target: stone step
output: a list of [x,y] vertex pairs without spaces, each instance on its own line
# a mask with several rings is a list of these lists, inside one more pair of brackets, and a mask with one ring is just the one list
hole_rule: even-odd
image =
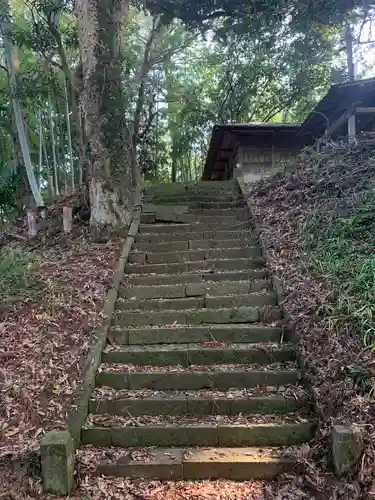
[[249,364],[253,363],[262,364],[268,364],[274,362],[279,362],[294,361],[296,358],[295,348],[290,344],[248,344],[217,345],[215,346],[203,346],[200,344],[170,344],[165,346],[153,345],[145,345],[122,347],[108,346],[106,350],[102,353],[102,363],[133,364],[155,366],[164,366],[179,365],[187,367],[191,365],[234,364]]
[[219,249],[225,251],[229,249],[240,248],[256,248],[258,244],[257,240],[254,238],[250,238],[248,239],[225,239],[227,240],[209,239],[198,240],[189,241],[189,249],[197,250],[208,249]]
[[229,225],[233,224],[237,225],[248,221],[249,217],[244,211],[243,214],[239,216],[237,215],[228,216],[222,215],[204,215],[188,213],[179,214],[178,218],[177,220],[184,223],[196,224],[197,223],[212,223],[220,225]]
[[135,251],[131,252],[128,259],[129,263],[146,264],[162,264],[180,262],[193,262],[214,259],[227,259],[248,258],[261,257],[261,249],[258,245],[253,247],[243,247],[224,249],[213,248],[213,249],[192,250],[188,250],[164,252],[153,252]]
[[[151,370],[149,366],[145,368],[149,371],[141,371],[142,367],[138,367],[138,371],[119,371],[119,367],[115,367],[118,371],[106,371],[106,367],[96,375],[96,387],[109,387],[115,389],[125,389],[188,390],[215,389],[220,390],[234,388],[250,388],[260,386],[283,386],[297,383],[300,375],[296,369],[284,369],[275,363],[272,370],[272,365],[266,366],[262,365],[262,370],[251,369],[247,366],[233,365],[228,369],[224,366],[206,366],[204,371],[201,366],[192,366],[187,369],[180,367],[163,367],[162,371]],[[213,371],[219,368],[221,371]]]
[[269,323],[283,319],[282,318],[281,310],[277,307],[271,306],[266,306],[262,308],[258,307],[242,307],[210,309],[203,309],[180,311],[182,310],[152,311],[142,311],[138,310],[132,311],[116,311],[114,315],[114,320],[115,324],[122,327],[127,326],[158,325],[192,324],[190,325],[207,324],[255,323],[262,322]]
[[224,231],[216,230],[209,230],[202,232],[191,232],[187,231],[179,232],[155,233],[142,233],[137,235],[136,240],[136,245],[142,243],[162,243],[201,240],[218,240],[222,241],[229,240],[234,240],[247,241],[250,246],[254,246],[258,241],[251,231],[245,230]]
[[282,328],[256,324],[231,324],[217,325],[216,324],[201,326],[181,326],[159,327],[137,328],[119,329],[111,328],[111,339],[119,345],[162,344],[178,343],[182,344],[195,343],[209,343],[213,345],[218,342],[221,343],[252,343],[288,341],[288,332],[283,332]]
[[213,282],[207,281],[195,283],[184,283],[159,286],[152,285],[150,286],[130,286],[127,284],[119,289],[119,297],[133,301],[140,300],[162,298],[179,298],[210,295],[211,296],[221,296],[239,294],[248,294],[263,291],[270,290],[271,282],[264,280],[253,281],[229,281]]
[[223,259],[208,259],[199,261],[181,262],[176,262],[160,264],[128,264],[126,267],[126,273],[131,274],[173,274],[202,271],[211,272],[218,270],[223,270],[227,271],[232,270],[241,270],[258,269],[264,267],[266,261],[260,257],[258,258],[245,258]]
[[[230,447],[257,446],[292,446],[309,441],[314,437],[315,424],[296,421],[291,421],[276,423],[251,423],[252,418],[242,419],[246,421],[242,425],[236,423],[236,417],[201,417],[197,423],[186,417],[186,424],[182,416],[173,416],[169,418],[159,419],[159,425],[151,424],[155,417],[145,417],[138,419],[143,422],[137,427],[133,424],[127,425],[114,422],[113,426],[101,426],[83,427],[81,434],[81,441],[83,445],[124,447],[143,447],[156,446],[165,447],[202,446],[213,447],[217,446]],[[216,423],[218,418],[222,419],[225,423]]]
[[235,194],[230,193],[226,192],[220,192],[216,193],[212,193],[199,195],[192,193],[185,195],[157,195],[145,199],[149,203],[164,205],[184,205],[195,202],[202,203],[202,202],[209,203],[235,202],[241,198]]
[[170,209],[167,207],[158,210],[157,205],[153,205],[155,211],[147,212],[143,213],[141,217],[141,224],[168,223],[189,223],[193,224],[198,223],[216,223],[220,225],[228,225],[248,221],[249,216],[244,209],[241,213],[234,213],[231,215],[217,215],[206,213],[186,213],[179,211],[172,204]]
[[221,208],[213,207],[211,208],[197,208],[189,209],[189,213],[199,216],[215,216],[238,217],[243,217],[244,215],[248,215],[246,207],[239,208],[235,207],[229,208]]
[[245,294],[229,295],[221,296],[215,295],[182,297],[178,298],[161,298],[137,299],[127,300],[120,298],[115,305],[118,311],[157,311],[203,309],[230,308],[247,306],[256,307],[261,307],[267,305],[276,305],[276,296],[272,293],[247,293]]
[[222,391],[116,391],[97,389],[89,403],[89,412],[95,414],[105,414],[122,416],[129,414],[135,417],[143,415],[223,415],[256,414],[261,415],[291,413],[309,405],[310,400],[307,394],[298,386],[290,386],[280,389],[268,387],[263,390],[258,389],[252,390],[251,389]]
[[237,481],[258,480],[274,480],[278,475],[290,472],[295,472],[296,462],[294,458],[282,453],[279,449],[246,447],[238,448],[188,448],[184,449],[176,448],[158,448],[150,450],[140,449],[129,449],[124,456],[120,456],[112,462],[108,463],[108,457],[104,456],[102,461],[98,466],[98,472],[104,475],[116,477],[151,479],[173,481],[211,479],[209,480],[224,479]]
[[235,199],[231,201],[227,201],[213,202],[202,201],[188,202],[189,209],[213,209],[217,208],[218,209],[237,208],[239,207],[244,208],[246,207],[246,203],[243,199],[235,197]]
[[267,289],[272,286],[270,281],[264,281],[263,279],[267,277],[267,270],[264,268],[261,269],[253,269],[237,271],[217,271],[213,273],[203,271],[203,273],[195,272],[176,274],[161,274],[155,275],[143,274],[137,275],[131,274],[125,276],[126,285],[131,287],[136,285],[145,286],[153,286],[158,285],[163,286],[177,284],[214,282],[237,281],[241,281],[250,280],[253,292],[263,289],[263,285],[257,284],[261,279]]
[[140,234],[146,233],[150,234],[155,233],[183,233],[190,232],[190,233],[214,231],[244,231],[248,232],[252,227],[252,223],[248,221],[243,222],[240,221],[229,224],[225,223],[220,224],[216,222],[196,223],[188,224],[184,223],[178,224],[141,224],[139,230]]
[[254,237],[250,239],[226,239],[228,240],[206,239],[187,240],[179,241],[172,241],[156,243],[155,242],[151,243],[145,242],[135,243],[133,247],[133,254],[135,251],[139,252],[143,251],[149,253],[181,251],[213,249],[225,249],[223,250],[234,248],[254,247],[258,243]]
[[167,198],[180,197],[182,198],[191,196],[204,197],[212,196],[215,197],[222,195],[231,196],[239,196],[240,193],[237,186],[233,185],[229,186],[222,186],[218,187],[210,186],[200,187],[194,186],[184,186],[180,185],[172,189],[158,189],[154,190],[153,188],[144,190],[144,194],[146,199],[153,197]]
[[236,184],[232,178],[231,180],[219,181],[200,181],[196,182],[192,181],[188,182],[159,183],[145,188],[145,194],[156,193],[163,193],[174,192],[179,190],[188,191],[194,191],[201,189],[218,189],[216,190],[225,189],[236,189],[238,188]]

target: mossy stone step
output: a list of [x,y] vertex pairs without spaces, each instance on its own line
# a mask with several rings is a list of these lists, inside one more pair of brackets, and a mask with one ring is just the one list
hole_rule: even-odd
[[[206,239],[223,241],[228,240],[243,240],[248,241],[250,246],[256,245],[257,240],[252,231],[248,230],[235,230],[225,231],[217,230],[195,231],[179,231],[175,230],[171,232],[169,231],[165,233],[158,232],[152,233],[143,232],[137,235],[136,239],[136,243],[162,243],[187,241],[206,240]],[[152,226],[143,226],[147,228]]]
[[82,429],[81,438],[83,445],[126,447],[169,446],[217,446],[230,447],[253,446],[290,446],[300,444],[311,440],[314,434],[314,425],[310,423],[289,423],[271,424],[263,423],[261,424],[239,425],[168,425],[128,427],[88,427]]
[[231,193],[222,192],[218,193],[196,194],[192,193],[185,195],[180,194],[172,195],[156,195],[152,197],[146,199],[147,202],[155,204],[167,205],[169,204],[174,205],[178,205],[180,204],[185,205],[194,202],[203,203],[201,202],[212,203],[235,202],[241,198]]
[[211,208],[194,208],[189,210],[189,213],[199,216],[216,216],[237,217],[241,217],[248,214],[248,210],[244,207],[240,208],[235,207],[231,208],[219,208],[213,207]]
[[253,247],[243,247],[224,249],[216,249],[188,250],[165,252],[157,252],[133,251],[129,256],[129,263],[148,264],[157,264],[181,262],[189,262],[200,261],[208,259],[225,259],[248,258],[261,257],[261,249],[258,245]]
[[[277,307],[265,306],[265,308],[251,307],[246,307],[215,309],[209,309],[191,310],[183,311],[179,310],[157,311],[119,311],[115,312],[114,320],[116,325],[121,326],[162,325],[185,324],[199,325],[197,324],[217,324],[240,323],[253,323],[262,322],[266,317],[267,323],[282,319],[281,311]],[[271,314],[273,319],[269,319]]]
[[195,296],[175,298],[154,298],[131,300],[118,299],[116,306],[117,311],[157,311],[203,309],[208,309],[233,308],[247,306],[256,307],[260,307],[268,305],[276,305],[276,296],[272,293],[248,293],[243,294],[220,296]]
[[[119,330],[115,329],[111,329],[111,337],[117,344],[122,345],[161,344],[182,343],[180,344],[207,342],[251,343],[272,342],[280,342],[283,333],[281,328],[263,325],[239,324],[229,324],[225,325],[185,326],[173,326],[165,328],[156,327],[140,328],[132,328]],[[284,341],[289,340],[287,331],[283,336]]]
[[158,252],[164,253],[180,251],[199,250],[218,249],[227,250],[225,249],[240,248],[254,247],[258,244],[255,238],[249,239],[218,240],[216,239],[211,240],[207,239],[188,240],[182,241],[173,241],[157,243],[148,243],[150,242],[142,243],[143,242],[137,243],[133,246],[133,252],[159,253]]
[[119,299],[116,304],[117,311],[135,311],[139,310],[144,311],[150,311],[185,310],[205,308],[206,306],[206,299],[203,297],[183,297],[181,298],[162,298],[130,300]]
[[226,251],[227,249],[240,248],[257,247],[257,240],[254,238],[250,238],[246,239],[244,238],[242,239],[229,239],[225,240],[211,239],[195,240],[189,241],[189,249],[192,250],[213,249],[222,250]]
[[197,223],[165,224],[148,224],[150,225],[141,224],[139,230],[140,234],[144,233],[149,234],[156,233],[160,234],[177,233],[183,233],[190,232],[190,233],[215,231],[241,231],[248,232],[252,227],[252,223],[248,221],[243,222],[239,221],[238,222],[217,224],[216,222]]
[[127,299],[138,300],[136,301],[147,299],[164,298],[179,298],[186,297],[186,285],[183,283],[179,284],[173,284],[162,286],[157,286],[153,285],[149,286],[128,286],[126,285],[121,288],[119,292],[120,297]]
[[257,258],[246,258],[224,259],[208,259],[199,261],[181,262],[175,262],[164,264],[128,264],[126,267],[126,272],[130,274],[171,274],[191,272],[195,272],[203,270],[213,272],[216,270],[223,271],[257,269],[262,268],[265,264],[264,258],[259,257]]
[[267,271],[264,267],[260,269],[256,269],[222,272],[219,271],[210,273],[209,271],[195,272],[175,274],[170,274],[148,275],[150,274],[134,275],[130,274],[125,277],[126,282],[130,287],[137,286],[153,286],[157,285],[164,286],[178,284],[213,282],[240,281],[250,280],[251,286],[251,291],[255,292],[266,288],[271,289],[273,284],[268,280],[264,280],[267,276]]
[[[258,480],[273,480],[279,475],[288,472],[295,472],[296,462],[292,457],[282,455],[279,450],[263,449],[250,447],[232,448],[224,448],[188,448],[184,449],[176,448],[157,448],[146,455],[144,460],[132,459],[133,453],[138,457],[137,449],[130,449],[129,453],[113,462],[101,462],[97,467],[100,474],[116,477],[151,479],[172,481],[181,480],[225,479],[237,481]],[[141,455],[145,455],[145,450],[141,448]]]
[[291,413],[300,409],[307,405],[310,401],[306,397],[298,399],[292,396],[277,394],[272,394],[264,396],[234,397],[213,396],[212,398],[199,396],[186,396],[175,391],[168,397],[155,393],[152,398],[148,397],[136,399],[125,398],[113,399],[90,399],[89,404],[89,412],[93,414],[105,414],[122,416],[130,414],[134,417],[145,415],[181,415],[185,414],[192,415],[227,415],[250,414],[259,415]]
[[163,233],[161,234],[191,232],[191,224],[180,224],[153,224],[149,225],[141,224],[139,227],[139,234],[141,235],[144,233],[148,234]]
[[189,240],[184,241],[175,241],[156,243],[157,242],[149,243],[135,243],[132,248],[134,249],[132,253],[139,252],[148,252],[146,253],[154,252],[152,253],[161,252],[169,252],[184,251],[188,251],[190,247],[189,246]]
[[210,209],[215,208],[222,209],[242,207],[246,207],[246,204],[243,198],[234,197],[236,198],[231,201],[209,202],[211,201],[200,201],[188,202],[189,209]]
[[[244,281],[232,281],[212,282],[206,281],[204,282],[172,284],[162,286],[162,285],[157,286],[153,285],[149,286],[130,286],[126,285],[120,288],[119,297],[133,301],[138,301],[148,299],[167,299],[189,297],[220,296],[240,294],[248,294],[255,292],[270,290],[271,286],[271,282],[264,280],[252,281],[254,282]],[[248,301],[251,302],[251,296]]]
[[270,282],[266,280],[260,280],[256,281],[224,281],[218,282],[212,281],[208,281],[197,283],[185,283],[185,294],[187,297],[214,296],[236,295],[245,294],[250,294],[255,291],[266,290],[270,288]]
[[103,371],[97,374],[96,381],[97,388],[105,386],[115,389],[144,389],[167,390],[197,390],[214,388],[219,390],[223,389],[238,388],[250,388],[258,386],[276,386],[293,385],[297,383],[299,378],[299,373],[295,370],[267,370],[252,370],[236,369],[238,370],[218,371],[195,371],[149,372]]
[[295,350],[292,346],[287,344],[279,345],[271,345],[263,344],[255,346],[248,344],[232,344],[231,346],[205,347],[198,344],[171,344],[162,347],[156,346],[133,346],[125,348],[113,348],[102,353],[102,362],[107,363],[119,363],[139,365],[162,366],[180,365],[187,367],[191,365],[236,364],[248,364],[252,363],[263,364],[268,364],[274,362],[282,362],[293,361],[296,357]]
[[214,223],[220,225],[227,225],[239,223],[243,223],[249,219],[248,215],[244,212],[240,215],[236,215],[236,214],[228,216],[229,215],[204,215],[188,213],[178,214],[177,220],[181,222],[194,224],[199,223]]

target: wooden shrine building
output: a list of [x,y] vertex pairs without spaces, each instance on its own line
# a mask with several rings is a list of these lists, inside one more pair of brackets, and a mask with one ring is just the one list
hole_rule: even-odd
[[231,178],[235,175],[241,175],[250,180],[265,176],[269,173],[276,170],[286,161],[299,153],[304,146],[316,144],[323,138],[354,140],[357,134],[364,132],[370,133],[375,132],[375,78],[333,85],[328,92],[302,124],[265,123],[214,125],[202,180],[226,180]]

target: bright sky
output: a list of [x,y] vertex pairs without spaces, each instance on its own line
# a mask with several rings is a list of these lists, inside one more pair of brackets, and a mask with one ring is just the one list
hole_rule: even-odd
[[[375,77],[375,29],[369,21],[362,28],[360,39],[361,43],[367,42],[369,40],[374,40],[374,43],[367,43],[354,47],[354,54],[356,66],[356,72],[357,78],[366,78]],[[360,36],[360,24],[353,30],[356,37]]]

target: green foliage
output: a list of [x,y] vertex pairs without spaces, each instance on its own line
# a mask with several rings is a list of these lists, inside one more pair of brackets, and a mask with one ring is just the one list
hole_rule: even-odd
[[14,173],[6,177],[0,178],[0,222],[6,222],[8,218],[12,213],[15,207],[16,202],[15,198],[16,186],[16,177]]
[[10,247],[0,251],[0,302],[6,301],[13,297],[25,296],[25,291],[28,285],[30,271],[33,261],[31,255],[19,249]]
[[306,249],[311,255],[311,264],[314,271],[328,280],[332,284],[336,291],[337,314],[349,317],[360,331],[366,345],[372,345],[375,349],[375,201],[375,187],[373,187],[361,201],[352,208],[347,215],[334,215],[330,220],[329,224],[322,224],[322,217],[320,213],[313,212],[301,230],[306,239]]

